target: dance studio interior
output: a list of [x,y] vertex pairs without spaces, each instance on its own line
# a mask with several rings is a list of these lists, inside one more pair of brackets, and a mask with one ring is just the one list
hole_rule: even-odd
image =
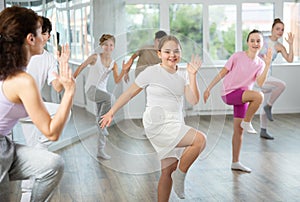
[[[1,10],[15,5],[32,9],[39,15],[48,18],[52,24],[52,31],[44,49],[56,56],[60,46],[69,44],[71,55],[68,63],[73,73],[92,54],[100,55],[105,51],[99,39],[104,34],[114,35],[115,41],[111,56],[119,74],[123,73],[122,66],[130,60],[131,56],[147,45],[154,46],[156,33],[160,30],[179,39],[181,46],[181,58],[176,68],[177,72],[185,73],[192,58],[196,55],[200,57],[202,63],[196,74],[197,83],[200,98],[197,103],[191,104],[184,98],[182,102],[182,115],[186,124],[206,135],[206,146],[190,167],[186,175],[184,185],[185,197],[180,199],[172,188],[168,201],[173,202],[220,202],[263,202],[281,201],[286,202],[299,201],[300,195],[300,89],[300,0],[171,0],[165,1],[150,0],[0,0]],[[99,129],[99,103],[88,98],[86,90],[91,64],[76,77],[76,90],[70,117],[59,139],[49,145],[48,150],[60,155],[64,161],[64,172],[51,200],[55,202],[158,202],[158,186],[162,172],[160,160],[144,125],[143,119],[147,103],[152,101],[147,97],[152,91],[146,87],[133,97],[114,114],[112,122],[106,127],[108,134],[104,135],[105,141],[104,149],[109,158],[101,158],[97,155],[98,137],[102,135]],[[264,37],[276,37],[276,44],[272,50],[273,56],[268,75],[284,86],[281,93],[270,104],[272,111],[267,111],[265,106],[270,102],[275,85],[266,90],[254,83],[252,90],[261,92],[263,99],[251,122],[256,133],[243,132],[239,160],[252,170],[248,172],[232,169],[233,156],[234,112],[233,107],[222,100],[222,81],[210,90],[210,98],[204,103],[204,93],[214,78],[225,65],[227,61],[235,52],[246,51],[248,47],[247,36],[253,29],[261,31]],[[121,95],[135,83],[138,58],[135,58],[127,74],[117,84],[114,79],[114,73],[109,74],[107,81],[107,91],[111,96],[112,107]],[[41,93],[44,102],[59,104],[64,92],[57,93],[50,85],[45,84]],[[12,181],[10,197],[12,202],[27,201],[21,188],[21,181]],[[26,144],[21,124],[33,124],[29,121],[19,121],[13,130],[12,140],[20,144]],[[278,17],[284,29],[280,35],[275,35],[272,25]],[[153,111],[154,116],[160,113],[165,116],[161,110]],[[268,119],[262,120],[262,113],[267,113]],[[268,138],[264,136],[267,130]]]

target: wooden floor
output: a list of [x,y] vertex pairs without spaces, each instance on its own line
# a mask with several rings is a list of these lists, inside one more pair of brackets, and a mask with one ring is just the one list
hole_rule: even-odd
[[[241,155],[241,162],[253,170],[250,174],[230,170],[231,159],[232,115],[206,116],[195,116],[186,118],[186,123],[206,133],[208,142],[205,150],[189,170],[186,179],[186,199],[179,200],[172,190],[170,201],[205,201],[211,202],[218,201],[241,201],[245,202],[270,201],[300,201],[300,114],[274,114],[275,121],[269,124],[269,130],[274,136],[275,140],[268,140],[262,139],[257,135],[244,134],[244,140]],[[96,158],[97,130],[93,130],[89,136],[79,137],[80,141],[57,151],[65,159],[65,170],[63,178],[53,198],[53,202],[134,202],[151,202],[156,201],[156,195],[158,180],[160,175],[159,164],[152,147],[143,134],[141,120],[125,120],[113,126],[108,129],[110,134],[107,141],[107,152],[112,156],[112,160],[100,160]],[[93,116],[82,116],[86,113],[79,108],[73,111],[73,122],[77,132],[92,126]],[[259,127],[259,120],[256,116],[253,121],[253,125],[258,131]]]

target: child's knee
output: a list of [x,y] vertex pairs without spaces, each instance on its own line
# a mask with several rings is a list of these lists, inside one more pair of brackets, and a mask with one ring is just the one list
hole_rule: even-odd
[[255,98],[256,101],[260,104],[263,102],[264,98],[264,94],[261,92],[257,92]]
[[281,91],[284,91],[286,87],[286,83],[284,82],[282,82],[280,86]]
[[51,167],[51,171],[52,170],[59,174],[62,174],[64,170],[64,161],[62,157],[56,154],[54,155],[53,155],[50,162],[49,163],[49,167]]
[[161,176],[164,177],[171,177],[172,172],[173,172],[177,169],[178,161],[177,159],[174,163],[172,163],[170,162],[165,165],[161,170]]
[[199,148],[202,149],[206,146],[206,141],[207,139],[205,134],[201,132],[198,131],[195,139],[195,144],[196,142],[197,146],[201,147]]

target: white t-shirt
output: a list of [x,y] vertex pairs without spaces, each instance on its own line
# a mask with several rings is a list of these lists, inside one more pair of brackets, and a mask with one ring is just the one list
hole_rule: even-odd
[[158,65],[151,66],[146,69],[136,78],[135,82],[138,86],[143,88],[147,87],[146,90],[147,96],[147,100],[146,107],[152,107],[159,106],[163,108],[168,111],[177,112],[181,112],[183,108],[183,103],[185,86],[189,84],[188,76],[186,71],[183,72],[178,70],[174,73],[170,73],[160,66],[160,64],[156,64]]
[[95,87],[103,91],[107,92],[107,83],[109,75],[112,70],[114,66],[115,61],[113,60],[108,68],[103,65],[101,61],[101,58],[99,54],[97,54],[97,60],[94,65],[92,65],[90,66],[88,75],[85,86],[85,92],[87,92],[91,85],[92,86],[97,86]]
[[47,51],[45,49],[41,55],[36,55],[32,57],[31,58],[26,71],[31,75],[32,75],[36,82],[40,92],[47,80],[47,85],[51,85],[51,83],[55,78],[54,74],[53,76],[53,72],[59,73],[58,72],[58,65],[57,61],[53,55]]

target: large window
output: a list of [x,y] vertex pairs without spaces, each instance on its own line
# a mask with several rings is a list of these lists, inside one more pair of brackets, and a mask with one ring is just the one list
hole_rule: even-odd
[[[294,48],[295,62],[300,62],[300,32],[300,23],[299,4],[293,0],[281,1],[283,0],[274,1],[272,0],[248,1],[230,0],[232,1],[213,0],[209,1],[201,0],[171,0],[167,1],[149,0],[125,0],[127,4],[126,14],[127,18],[127,23],[131,23],[127,30],[129,33],[133,31],[130,27],[138,26],[139,20],[146,18],[158,19],[157,29],[161,29],[175,35],[181,40],[183,47],[183,59],[187,61],[192,53],[200,54],[205,64],[215,64],[219,65],[224,64],[231,54],[237,51],[245,50],[246,46],[246,37],[251,30],[256,29],[261,30],[265,35],[270,34],[272,24],[275,17],[283,19],[285,26],[285,35],[281,41],[288,50],[288,45],[284,39],[289,31],[295,33]],[[131,50],[135,48],[134,44],[143,44],[143,41],[148,41],[143,37],[127,37],[128,43],[127,49]],[[160,11],[156,17],[150,12],[143,12],[148,5],[155,5],[155,8]],[[277,58],[276,62],[287,62]],[[132,8],[136,8],[138,10],[132,13]],[[150,38],[149,34],[140,32]],[[156,4],[148,4],[153,1]]]
[[155,32],[159,30],[160,26],[159,22],[160,10],[158,4],[140,4],[130,5],[130,4],[125,6],[126,15],[127,35],[127,49],[130,53],[134,52],[140,48],[145,45],[153,44]]
[[182,62],[186,62],[190,61],[191,56],[193,53],[202,55],[203,45],[202,47],[203,41],[203,36],[201,33],[203,32],[202,13],[202,4],[171,4],[169,8],[170,29],[170,33],[177,36],[180,41],[181,41],[181,45],[183,50],[182,55]]
[[78,8],[70,10],[70,37],[71,47],[72,57],[75,58],[82,59],[87,57],[90,53],[90,42],[91,44],[90,32],[88,29],[90,20],[89,19],[90,12],[89,7]]
[[218,61],[225,60],[229,58],[231,54],[235,52],[236,30],[236,18],[237,12],[236,5],[210,5],[208,10],[209,14],[209,35],[208,50],[211,60],[215,61],[215,63],[219,63]]
[[242,6],[242,21],[243,41],[243,49],[244,51],[247,47],[246,38],[249,32],[255,29],[262,31],[265,35],[269,35],[271,30],[272,23],[274,18],[274,7],[273,3],[243,3]]
[[75,60],[81,61],[86,58],[89,54],[92,46],[92,42],[90,20],[91,15],[90,8],[90,0],[44,0],[30,1],[26,2],[22,0],[6,0],[6,6],[8,7],[14,5],[18,5],[32,9],[40,15],[48,17],[52,23],[52,36],[46,47],[47,50],[53,53],[57,50],[58,44],[58,38],[60,44],[69,43],[71,50],[71,58]]
[[[154,33],[159,30],[163,30],[168,33],[175,34],[181,40],[183,47],[183,60],[189,60],[191,54],[194,53],[200,54],[205,64],[223,64],[233,52],[244,50],[246,46],[246,35],[253,29],[258,29],[264,32],[264,34],[270,34],[272,23],[274,18],[281,18],[285,24],[285,34],[281,41],[288,50],[290,48],[284,39],[289,31],[295,34],[294,47],[294,62],[300,62],[300,5],[299,0],[261,0],[257,1],[223,0],[170,0],[166,1],[154,0],[125,0],[126,32],[127,50],[130,54],[138,49],[142,46],[153,43]],[[51,44],[55,44],[57,39],[56,34],[58,31],[61,43],[69,42],[72,50],[72,59],[82,60],[87,57],[90,53],[93,43],[91,31],[92,27],[91,22],[91,2],[97,0],[37,0],[33,1],[13,0],[6,0],[7,6],[15,5],[19,5],[32,8],[41,15],[45,15],[50,18],[53,23],[53,38],[46,47],[51,49]],[[274,62],[283,63],[287,61],[280,59],[280,53],[278,59]],[[113,26],[114,22],[108,22]]]

